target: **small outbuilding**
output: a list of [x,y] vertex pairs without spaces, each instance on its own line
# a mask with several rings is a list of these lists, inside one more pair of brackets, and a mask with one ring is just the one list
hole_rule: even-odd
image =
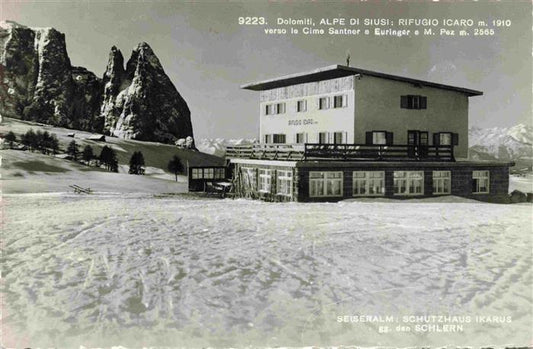
[[87,138],[88,140],[97,141],[106,142],[106,140],[105,135],[92,135]]

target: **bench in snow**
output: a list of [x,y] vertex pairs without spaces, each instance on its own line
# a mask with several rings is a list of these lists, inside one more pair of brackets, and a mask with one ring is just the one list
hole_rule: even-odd
[[73,188],[74,192],[78,194],[83,194],[81,193],[87,194],[91,194],[92,192],[93,191],[89,188],[84,188],[77,185],[70,185],[69,187]]

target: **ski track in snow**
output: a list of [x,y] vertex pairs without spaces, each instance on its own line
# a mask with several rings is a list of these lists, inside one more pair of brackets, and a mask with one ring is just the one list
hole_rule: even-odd
[[337,324],[336,316],[357,314],[380,315],[451,314],[456,315],[513,315],[512,325],[469,324],[465,333],[426,334],[394,333],[382,338],[384,345],[439,345],[457,342],[493,344],[512,343],[522,344],[531,339],[531,205],[494,205],[479,203],[400,203],[344,202],[336,204],[276,204],[242,200],[192,200],[134,195],[124,197],[55,195],[43,196],[13,195],[4,197],[3,257],[2,270],[5,313],[3,321],[5,346],[10,342],[57,346],[102,345],[211,345],[240,346],[252,344],[267,346],[286,345],[375,344],[378,324]]

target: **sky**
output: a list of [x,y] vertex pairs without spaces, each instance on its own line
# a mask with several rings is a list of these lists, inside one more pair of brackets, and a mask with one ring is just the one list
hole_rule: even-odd
[[[0,0],[0,20],[12,20],[30,27],[53,27],[66,34],[67,49],[72,65],[85,67],[100,77],[105,71],[111,46],[116,45],[128,60],[132,50],[139,42],[147,42],[159,58],[167,74],[189,105],[195,138],[256,138],[259,130],[259,92],[240,89],[242,84],[307,71],[334,64],[345,64],[346,54],[350,54],[351,66],[483,91],[485,95],[470,98],[469,126],[483,127],[509,127],[521,123],[532,125],[532,1],[426,1],[422,0],[402,1],[258,1],[237,2],[231,1],[23,1]],[[318,23],[322,18],[377,18],[395,20],[401,19],[470,19],[474,21],[511,20],[510,27],[496,28],[493,36],[439,36],[397,37],[310,35],[266,35],[264,28],[289,28],[276,25],[277,18],[309,18]],[[239,25],[238,17],[263,16],[268,26]],[[454,27],[456,31],[464,28]]]

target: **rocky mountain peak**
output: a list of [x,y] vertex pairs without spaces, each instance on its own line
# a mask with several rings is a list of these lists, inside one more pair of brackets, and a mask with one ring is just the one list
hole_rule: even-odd
[[105,95],[115,95],[120,91],[116,90],[121,87],[119,83],[122,80],[125,74],[124,65],[124,60],[123,56],[121,52],[116,46],[112,46],[109,56],[108,62],[106,70],[104,74],[103,81],[105,88]]
[[71,73],[71,63],[67,54],[64,34],[52,28],[30,28],[11,22],[3,22],[0,43],[0,62],[3,75],[3,82],[0,86],[0,98],[0,113],[9,116],[32,120],[62,126],[73,127],[77,118],[72,112],[73,83]]
[[119,50],[115,47],[111,49],[110,58],[104,79],[105,89],[101,111],[105,121],[105,133],[128,139],[149,140],[167,143],[172,143],[181,138],[192,137],[192,127],[190,119],[190,111],[185,101],[176,89],[170,79],[166,74],[159,60],[149,45],[142,41],[133,50],[124,70],[122,57]]
[[192,128],[189,108],[165,72],[161,63],[149,45],[145,42],[140,43],[134,48],[125,68],[123,54],[115,45],[111,49],[106,70],[101,80],[85,68],[72,66],[67,52],[64,34],[52,28],[29,28],[12,21],[1,21],[0,29],[0,115],[31,120],[64,127],[105,133],[125,138],[171,143],[180,138],[192,137]]

